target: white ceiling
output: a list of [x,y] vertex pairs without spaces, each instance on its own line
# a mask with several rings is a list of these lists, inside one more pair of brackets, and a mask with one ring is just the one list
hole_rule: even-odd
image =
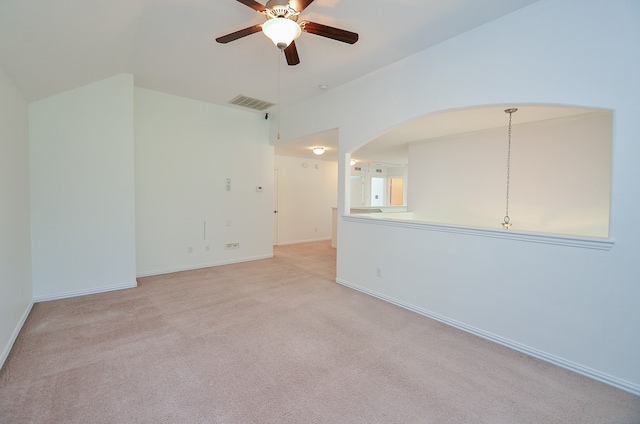
[[[226,106],[238,94],[280,104],[284,110],[323,92],[318,85],[325,84],[331,89],[530,4],[538,0],[315,0],[301,15],[301,19],[326,24],[359,33],[360,40],[353,46],[304,32],[296,42],[301,63],[293,67],[287,66],[282,53],[260,32],[227,44],[215,43],[216,37],[263,22],[264,15],[234,0],[0,0],[0,65],[29,102],[34,101],[124,72],[133,74],[137,86]],[[277,77],[278,65],[281,73],[282,89],[278,100]]]
[[384,162],[394,164],[407,164],[408,143],[430,140],[448,136],[486,130],[494,128],[504,128],[508,126],[509,116],[504,110],[516,106],[517,111],[512,114],[512,122],[514,127],[532,122],[563,118],[595,112],[596,109],[547,105],[505,105],[480,107],[442,112],[423,116],[403,124],[389,131],[352,153],[352,158],[364,163]]
[[304,32],[296,43],[302,64],[288,67],[282,54],[261,32],[227,44],[216,43],[214,38],[264,21],[264,15],[234,0],[0,0],[0,64],[29,102],[124,72],[133,73],[138,86],[223,105],[239,94],[277,103],[277,59],[282,62],[282,81],[286,83],[280,99],[282,108],[289,107],[320,93],[319,84],[326,84],[330,89],[532,3],[537,0],[315,0],[301,15],[301,19],[327,24],[359,33],[360,40],[353,46]]
[[[402,124],[381,135],[352,153],[351,157],[361,163],[384,163],[390,165],[403,165],[408,163],[408,144],[453,135],[504,127],[508,125],[509,116],[504,109],[517,106],[518,110],[511,116],[514,127],[527,123],[562,118],[596,112],[596,109],[547,105],[508,105],[498,106],[489,106],[440,112],[423,116]],[[317,159],[329,160],[333,161],[337,160],[338,130],[336,129],[303,137],[284,144],[276,144],[276,154],[297,157],[313,157],[311,146],[322,146],[326,148],[326,153]]]

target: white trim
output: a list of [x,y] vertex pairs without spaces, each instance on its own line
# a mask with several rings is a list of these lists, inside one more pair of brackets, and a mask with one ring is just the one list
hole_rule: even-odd
[[468,325],[410,304],[337,278],[336,283],[358,291],[435,320],[499,344],[577,373],[612,386],[633,394],[640,396],[640,385],[623,380],[618,378],[584,366],[505,338]]
[[278,242],[278,246],[291,245],[298,244],[311,243],[323,241],[329,241],[333,238],[329,237],[327,238],[322,238],[306,240],[290,241],[279,243]]
[[8,357],[19,334],[25,322],[29,315],[34,303],[32,300],[27,306],[14,330],[11,336],[9,341],[5,347],[0,358],[0,370],[3,366]]
[[134,288],[137,287],[137,281],[132,282],[118,285],[116,285],[96,288],[65,292],[47,295],[42,296],[34,297],[34,302],[41,302],[68,298],[87,295],[100,293],[124,289]]
[[218,266],[252,261],[273,258],[272,254],[244,258],[200,264],[194,265],[177,267],[167,268],[137,273],[136,277],[145,277],[165,274],[177,272],[187,271]]
[[417,229],[422,230],[453,233],[484,237],[505,239],[536,243],[600,250],[611,250],[615,242],[612,238],[605,239],[573,236],[568,235],[521,232],[510,230],[500,230],[450,225],[398,219],[367,217],[348,215],[342,217],[346,221],[351,222],[398,227]]

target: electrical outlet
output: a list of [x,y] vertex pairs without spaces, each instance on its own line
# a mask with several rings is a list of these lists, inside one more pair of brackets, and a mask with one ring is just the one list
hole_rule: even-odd
[[226,243],[225,249],[228,250],[238,249],[240,248],[240,244],[238,243],[228,243],[227,245]]
[[382,277],[382,271],[380,267],[376,267],[376,276],[378,277]]
[[194,253],[193,252],[193,247],[191,246],[190,245],[187,249],[187,253],[190,254]]

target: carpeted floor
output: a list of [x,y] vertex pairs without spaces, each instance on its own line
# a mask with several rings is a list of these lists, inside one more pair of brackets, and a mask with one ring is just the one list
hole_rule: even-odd
[[640,423],[640,398],[476,337],[334,283],[335,275],[335,250],[324,242],[278,247],[272,259],[138,279],[139,288],[36,304],[0,374],[0,423],[483,423]]

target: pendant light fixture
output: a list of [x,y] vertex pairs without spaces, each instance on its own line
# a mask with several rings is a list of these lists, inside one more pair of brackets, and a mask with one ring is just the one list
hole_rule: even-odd
[[516,108],[509,108],[505,109],[505,113],[509,113],[508,136],[507,166],[506,191],[506,210],[502,227],[505,229],[509,229],[513,223],[510,222],[509,211],[509,200],[510,178],[510,167],[511,145],[512,118],[512,114],[519,110]]

